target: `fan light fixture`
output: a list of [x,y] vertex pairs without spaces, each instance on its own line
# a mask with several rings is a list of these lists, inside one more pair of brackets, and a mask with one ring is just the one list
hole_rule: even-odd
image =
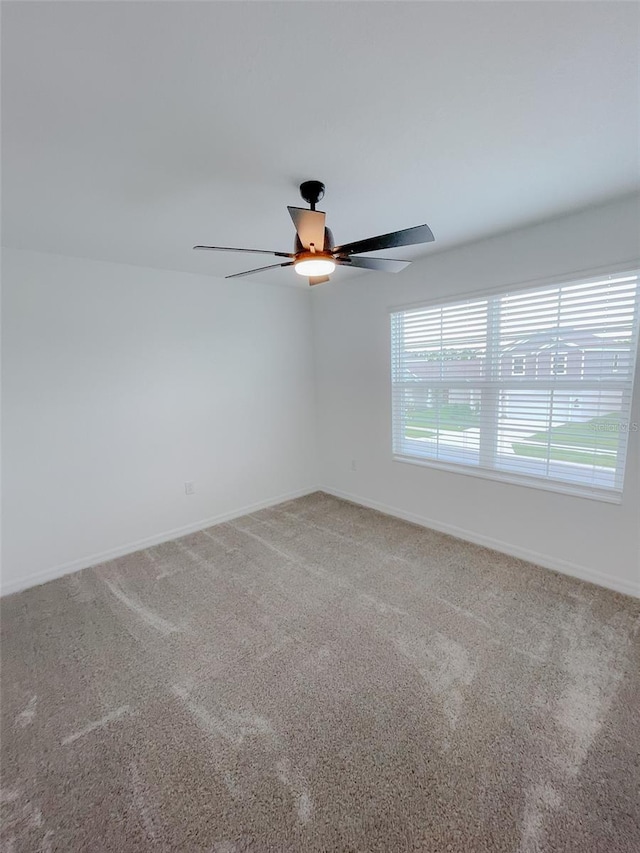
[[324,256],[317,253],[306,253],[294,261],[294,268],[297,273],[302,276],[315,277],[328,275],[334,272],[336,265],[331,256]]

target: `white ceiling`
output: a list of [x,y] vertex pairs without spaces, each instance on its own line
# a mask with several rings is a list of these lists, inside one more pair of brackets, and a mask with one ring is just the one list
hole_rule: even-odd
[[[487,3],[473,2],[389,2],[3,3],[2,93],[3,97],[3,245],[155,267],[222,275],[261,265],[262,257],[192,252],[196,242],[291,251],[294,231],[285,206],[301,204],[296,188],[302,179],[324,180],[328,191],[322,205],[338,243],[428,222],[437,237],[433,246],[383,253],[395,257],[413,257],[602,201],[639,187],[639,4],[617,2]],[[291,269],[255,277],[268,283],[300,283]]]

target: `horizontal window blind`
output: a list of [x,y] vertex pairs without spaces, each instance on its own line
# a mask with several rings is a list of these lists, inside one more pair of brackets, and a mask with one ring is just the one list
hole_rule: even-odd
[[638,341],[638,276],[635,272],[512,292],[498,293],[462,301],[397,311],[391,314],[393,449],[396,459],[463,468],[486,476],[614,500],[622,493],[628,438],[639,426],[629,421]]

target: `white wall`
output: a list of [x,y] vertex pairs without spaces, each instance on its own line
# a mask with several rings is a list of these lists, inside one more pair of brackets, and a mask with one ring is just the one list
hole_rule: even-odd
[[[310,295],[304,290],[242,282],[6,249],[3,253],[3,593],[18,589],[162,538],[263,503],[312,489],[317,483]],[[196,494],[185,496],[184,481],[195,481]]]
[[[371,273],[339,285],[314,288],[313,303],[322,486],[327,490],[480,543],[640,596],[640,456],[637,433],[632,433],[622,504],[615,505],[391,461],[391,433],[389,307],[574,272],[640,258],[640,204],[638,198],[627,198],[611,204],[445,252],[431,254],[398,276]],[[640,423],[638,381],[632,419]]]

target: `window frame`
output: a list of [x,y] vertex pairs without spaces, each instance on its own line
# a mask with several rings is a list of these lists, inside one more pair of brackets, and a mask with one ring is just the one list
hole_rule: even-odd
[[[591,279],[616,278],[626,275],[637,275],[639,292],[637,310],[640,315],[640,258],[623,264],[617,264],[516,283],[508,283],[458,293],[454,296],[440,296],[432,299],[398,305],[388,306],[388,313],[390,341],[389,378],[391,426],[391,459],[395,462],[444,471],[462,476],[469,476],[496,482],[553,492],[570,496],[616,504],[621,504],[625,471],[628,465],[629,455],[625,453],[625,465],[615,469],[615,484],[612,488],[583,485],[574,482],[511,472],[496,468],[483,466],[481,456],[478,465],[396,453],[394,445],[394,389],[393,372],[392,315],[399,313],[452,305],[475,299],[491,301],[502,296],[556,286],[564,286],[586,282]],[[629,406],[629,427],[626,438],[628,451],[630,443],[629,438],[639,427],[633,420],[637,378],[640,371],[640,316],[637,317],[631,347],[635,349],[636,356],[628,394]],[[540,382],[537,358],[533,379],[536,384]],[[496,382],[496,391],[499,397],[501,382]],[[496,417],[499,413],[499,402],[496,406]],[[485,378],[481,383],[483,387],[488,384]]]

